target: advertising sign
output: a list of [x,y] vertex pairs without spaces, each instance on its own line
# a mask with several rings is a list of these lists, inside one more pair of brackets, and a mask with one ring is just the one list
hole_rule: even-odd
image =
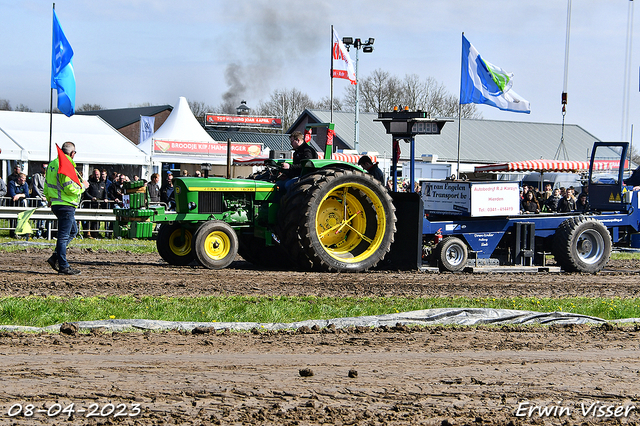
[[471,216],[499,216],[518,215],[520,211],[519,182],[509,182],[495,183],[476,183],[471,186]]
[[422,181],[422,196],[425,212],[433,214],[440,214],[470,216],[501,216],[518,215],[520,211],[519,182],[465,182],[443,181]]
[[430,181],[422,181],[422,197],[424,204],[425,212],[434,213],[460,215],[469,216],[471,208],[470,183],[466,182]]
[[[173,141],[162,140],[154,139],[154,152],[159,153],[197,154],[214,155],[226,155],[227,151],[227,143],[212,143]],[[256,156],[262,154],[262,144],[239,143],[231,143],[231,155],[245,156],[249,155]]]
[[251,116],[238,116],[214,114],[205,114],[205,124],[213,126],[222,126],[245,127],[261,128],[282,129],[282,119],[275,117]]

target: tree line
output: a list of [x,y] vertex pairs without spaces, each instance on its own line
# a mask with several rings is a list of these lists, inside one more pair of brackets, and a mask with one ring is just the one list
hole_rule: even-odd
[[[406,106],[411,110],[422,110],[434,117],[458,117],[458,97],[449,93],[442,84],[430,77],[423,80],[416,73],[401,78],[381,69],[377,69],[370,75],[359,80],[359,112],[372,112],[391,111],[394,106]],[[251,115],[283,117],[283,128],[288,129],[305,109],[331,109],[331,100],[328,96],[316,101],[307,94],[295,88],[290,89],[276,89],[266,99],[259,101],[258,105],[252,108]],[[215,107],[202,101],[188,100],[189,106],[196,117],[203,120],[205,113],[235,114],[237,107],[243,99],[227,99]],[[346,89],[343,97],[333,96],[333,111],[355,111],[355,85],[349,85]],[[462,105],[462,118],[483,118],[474,104]],[[32,112],[30,108],[22,104],[12,108],[9,100],[0,99],[0,110],[8,110]],[[86,103],[76,107],[76,112],[103,110],[102,105]],[[151,106],[150,102],[135,106]]]

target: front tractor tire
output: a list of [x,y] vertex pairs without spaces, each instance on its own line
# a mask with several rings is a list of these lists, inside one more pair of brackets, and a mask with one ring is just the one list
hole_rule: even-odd
[[200,264],[209,269],[223,269],[230,265],[234,260],[238,252],[238,238],[235,232],[231,226],[225,222],[216,220],[204,222],[198,229],[195,234],[192,245],[192,250]]
[[190,264],[194,259],[194,254],[191,248],[192,240],[192,235],[191,231],[174,222],[175,223],[164,223],[159,227],[156,243],[158,252],[163,260],[172,265],[177,266],[184,266]]
[[554,257],[564,271],[572,272],[596,273],[606,266],[611,254],[612,244],[611,237],[605,225],[595,219],[582,216],[566,219],[559,227],[554,236]]
[[336,169],[324,169],[315,173],[304,176],[292,187],[283,198],[279,215],[280,239],[290,258],[298,268],[342,272],[358,272],[375,267],[387,254],[394,239],[396,218],[393,203],[385,188],[371,176],[357,171]]

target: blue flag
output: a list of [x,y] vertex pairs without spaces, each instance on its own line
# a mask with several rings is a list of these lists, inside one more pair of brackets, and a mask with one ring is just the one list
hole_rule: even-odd
[[515,112],[530,113],[530,104],[511,89],[513,82],[513,74],[506,72],[500,68],[482,59],[478,52],[463,34],[460,97],[460,104],[486,104],[503,110]]
[[72,58],[74,53],[60,25],[54,9],[53,14],[52,60],[51,83],[51,88],[57,90],[58,106],[59,110],[69,117],[75,113],[75,103],[76,85],[74,72],[72,62]]
[[154,132],[155,117],[147,116],[140,116],[140,129],[139,144],[152,136]]

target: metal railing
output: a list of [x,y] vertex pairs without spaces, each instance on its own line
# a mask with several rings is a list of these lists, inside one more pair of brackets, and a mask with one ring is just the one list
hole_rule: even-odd
[[[38,208],[30,217],[30,221],[45,221],[46,238],[51,239],[51,233],[57,230],[57,219],[51,209],[45,205],[42,199],[38,198],[28,198],[20,200],[20,205],[15,207],[11,197],[0,197],[0,221],[8,221],[6,225],[0,222],[0,230],[4,230],[15,231],[15,223],[12,227],[12,222],[17,221],[18,214],[30,209]],[[101,232],[107,234],[113,234],[113,226],[108,226],[108,223],[117,221],[112,209],[118,204],[113,200],[82,200],[79,207],[75,212],[75,219],[79,222],[105,222],[105,229],[94,230],[88,229],[79,229],[78,232]],[[154,206],[164,206],[166,210],[170,210],[168,204],[160,202],[161,203],[153,203]],[[100,208],[91,208],[86,206],[98,205]]]
[[[22,206],[15,206],[10,197],[0,197],[0,220],[8,220],[8,226],[0,226],[0,230],[15,231],[15,222],[12,227],[12,222],[17,220],[18,214],[30,209],[37,208],[34,213],[30,216],[30,221],[48,221],[45,227],[48,240],[51,239],[51,232],[57,231],[57,219],[49,207],[41,205],[43,200],[36,198],[29,198],[21,200]],[[76,209],[75,216],[76,221],[81,222],[87,221],[110,222],[116,222],[116,217],[113,213],[112,208],[101,208],[95,209],[82,207],[90,203],[105,203],[105,201],[99,201],[83,200],[80,205],[81,207]],[[108,234],[113,232],[111,229],[103,229],[98,231]],[[107,200],[107,205],[115,205],[114,200]],[[89,229],[82,231],[89,232]],[[94,229],[90,232],[96,232]]]

